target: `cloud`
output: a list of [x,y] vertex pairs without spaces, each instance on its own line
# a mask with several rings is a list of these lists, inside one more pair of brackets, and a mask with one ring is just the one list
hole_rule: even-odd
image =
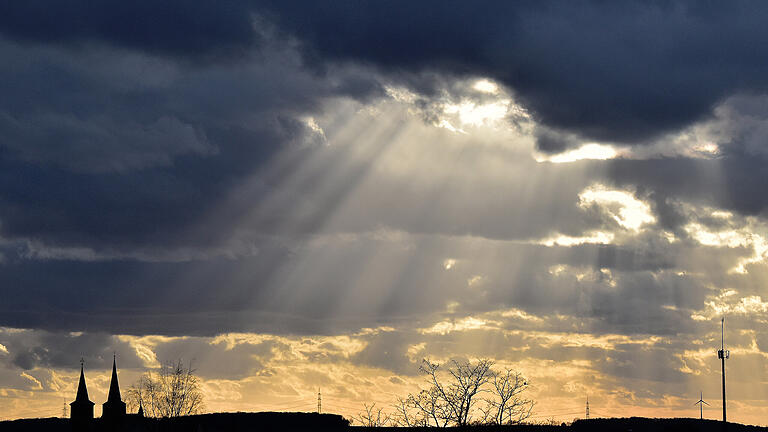
[[[735,93],[759,93],[764,86],[765,69],[760,51],[749,42],[764,37],[762,18],[766,12],[759,4],[745,8],[678,2],[655,4],[638,2],[608,7],[598,2],[563,2],[547,6],[532,2],[484,5],[424,1],[406,8],[392,8],[373,2],[337,2],[333,5],[295,5],[269,1],[255,2],[238,1],[222,6],[106,2],[97,7],[81,2],[61,7],[32,3],[5,5],[0,31],[12,40],[82,46],[93,43],[182,60],[243,59],[265,44],[265,35],[273,33],[295,38],[308,64],[326,67],[340,61],[370,64],[421,89],[429,89],[428,80],[413,79],[424,72],[487,76],[507,85],[545,127],[593,140],[639,144],[712,115],[712,106]],[[549,151],[569,148],[573,143],[541,137],[540,147]],[[709,30],[713,27],[720,28],[716,39]],[[482,22],[480,26],[467,26],[465,22]]]
[[58,163],[76,169],[85,165],[99,171],[123,171],[170,164],[176,156],[191,153],[208,154],[216,152],[216,148],[210,146],[204,134],[197,132],[190,124],[185,124],[174,118],[162,117],[147,125],[116,125],[109,119],[91,119],[85,122],[75,118],[53,114],[34,118],[16,119],[6,115],[0,118],[0,128],[7,133],[2,140],[6,148],[17,153],[20,159]]
[[[351,67],[332,76],[318,77],[301,70],[296,54],[276,42],[251,61],[187,68],[165,58],[152,57],[143,52],[126,53],[89,45],[77,50],[65,50],[50,46],[27,45],[0,39],[0,55],[16,61],[0,65],[0,88],[6,95],[0,103],[0,164],[5,177],[0,188],[3,237],[32,239],[51,246],[83,247],[120,256],[129,244],[200,245],[221,242],[228,236],[194,227],[232,189],[260,170],[279,151],[292,148],[298,155],[311,152],[315,131],[303,119],[307,114],[319,112],[327,96],[366,98],[380,91],[376,80]],[[266,187],[249,198],[255,200],[270,189]]]
[[0,339],[8,352],[4,360],[14,366],[26,371],[42,368],[65,369],[77,369],[81,358],[85,359],[89,367],[105,369],[111,367],[113,353],[117,354],[120,358],[121,367],[132,368],[139,366],[138,359],[128,345],[111,335],[103,333],[68,333],[59,331],[53,332],[38,330],[11,331],[3,328],[0,332]]
[[[765,31],[760,19],[767,12],[760,7],[743,8],[708,6],[683,2],[652,4],[637,2],[606,7],[602,2],[561,2],[546,6],[533,2],[486,5],[424,2],[404,8],[390,8],[375,2],[337,2],[331,7],[315,5],[298,9],[280,2],[268,2],[267,10],[273,11],[278,27],[300,39],[307,58],[317,62],[348,61],[369,63],[393,72],[433,70],[486,75],[507,85],[537,120],[547,126],[593,140],[642,144],[663,133],[673,131],[711,115],[714,104],[736,92],[760,92],[764,86],[765,66],[750,41],[762,38]],[[549,139],[540,141],[540,147],[551,150],[568,148],[569,143]],[[710,33],[713,26],[720,29],[716,38]],[[466,26],[467,21],[483,25]]]
[[0,11],[0,30],[8,36],[28,41],[67,44],[105,43],[126,48],[179,57],[224,58],[250,50],[260,40],[255,30],[253,16],[245,6],[246,2],[232,2],[225,7],[201,4],[192,5],[182,2],[168,2],[160,5],[150,1],[128,3],[110,2],[93,5],[86,1],[80,1],[67,5],[50,5],[43,2],[33,1],[20,5],[4,5]]

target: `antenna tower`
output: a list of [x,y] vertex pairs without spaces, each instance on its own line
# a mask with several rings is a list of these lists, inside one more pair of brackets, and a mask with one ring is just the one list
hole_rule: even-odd
[[67,418],[67,408],[66,399],[63,403],[62,418]]
[[317,408],[317,413],[320,414],[322,413],[321,399],[321,395],[320,388],[318,388]]
[[729,357],[729,350],[724,350],[724,316],[721,320],[721,348],[718,352],[718,358],[721,359],[722,369],[722,387],[723,409],[723,423],[727,422],[726,411],[726,389],[725,366],[725,362]]
[[589,406],[589,402],[588,397],[587,395],[586,404],[586,411],[585,418],[588,419],[590,418]]
[[700,407],[700,420],[703,420],[703,405],[705,404],[709,406],[709,405],[707,402],[703,401],[703,394],[704,393],[700,392],[700,399],[693,405],[699,405]]

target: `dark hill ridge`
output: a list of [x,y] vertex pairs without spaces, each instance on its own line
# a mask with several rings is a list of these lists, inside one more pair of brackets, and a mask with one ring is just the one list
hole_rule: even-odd
[[[130,416],[120,425],[105,424],[97,418],[85,432],[222,432],[237,432],[270,431],[288,432],[295,431],[348,431],[352,432],[383,431],[433,431],[437,428],[373,428],[349,426],[348,422],[343,417],[333,414],[259,412],[261,413],[220,413],[189,416],[170,419],[155,419]],[[682,418],[676,419],[633,418],[576,420],[572,425],[558,426],[529,425],[507,426],[479,426],[463,428],[450,428],[454,430],[469,430],[479,432],[507,431],[512,432],[546,432],[550,431],[565,432],[663,432],[667,431],[714,432],[768,432],[768,427],[751,426],[732,423],[728,423],[727,428],[719,421]],[[68,419],[54,418],[28,419],[0,422],[0,432],[74,432]]]
[[[532,425],[498,426],[476,426],[461,428],[449,428],[454,431],[461,430],[477,432],[663,432],[667,431],[684,432],[768,432],[768,427],[751,426],[734,423],[728,423],[726,429],[722,422],[714,420],[702,420],[687,418],[649,418],[633,417],[631,418],[621,418],[578,420],[569,425],[558,426]],[[382,428],[350,427],[355,432],[363,432],[406,431],[419,432],[434,431],[438,428]]]
[[721,421],[713,420],[702,420],[691,418],[654,418],[632,417],[628,418],[577,420],[571,425],[570,430],[577,432],[597,431],[636,432],[663,432],[667,431],[716,432],[726,431],[731,432],[759,432],[768,431],[767,427],[754,426],[735,423],[729,423],[725,426]]
[[159,419],[145,418],[134,415],[128,415],[118,424],[105,422],[100,419],[95,419],[90,423],[89,427],[74,429],[69,420],[60,418],[26,419],[0,422],[0,432],[196,432],[234,432],[277,431],[283,432],[296,431],[342,431],[348,429],[349,422],[339,415],[333,414],[269,412],[247,413],[240,412],[236,413],[218,413]]

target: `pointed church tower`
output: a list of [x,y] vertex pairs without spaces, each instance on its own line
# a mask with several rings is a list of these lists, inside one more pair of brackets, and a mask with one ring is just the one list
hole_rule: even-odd
[[117,374],[116,369],[116,355],[113,359],[113,365],[111,381],[107,401],[103,404],[102,417],[103,419],[114,420],[120,419],[124,417],[126,413],[126,404],[121,399]]
[[84,374],[84,361],[81,359],[81,371],[77,393],[75,401],[70,403],[70,419],[74,422],[83,422],[93,420],[94,402],[90,401],[88,395]]

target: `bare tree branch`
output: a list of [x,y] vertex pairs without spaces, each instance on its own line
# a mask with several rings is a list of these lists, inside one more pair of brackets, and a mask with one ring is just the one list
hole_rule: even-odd
[[441,368],[440,364],[424,359],[420,368],[421,372],[427,376],[427,380],[430,385],[430,390],[422,391],[417,399],[420,403],[419,405],[433,420],[437,426],[446,426],[450,425],[463,426],[471,423],[478,395],[487,391],[484,387],[488,382],[492,375],[491,367],[493,362],[486,359],[480,360],[474,363],[452,360],[449,366],[445,371],[449,377],[446,381],[440,376]]
[[390,417],[384,412],[382,408],[376,408],[376,403],[369,404],[365,403],[364,406],[364,411],[360,413],[351,419],[365,427],[384,427],[390,425]]
[[198,379],[194,374],[191,363],[186,368],[180,358],[177,362],[169,362],[162,366],[157,373],[147,372],[126,391],[127,406],[132,410],[142,404],[146,416],[151,417],[175,417],[200,413],[204,408],[203,397],[200,389]]
[[487,359],[472,361],[451,360],[444,366],[424,358],[419,369],[426,379],[428,387],[414,394],[409,394],[407,398],[399,398],[393,407],[395,413],[388,415],[373,405],[365,405],[365,412],[360,414],[355,420],[364,425],[382,425],[386,423],[391,426],[414,427],[434,427],[465,426],[475,424],[495,424],[499,425],[518,424],[529,418],[535,405],[533,401],[523,397],[522,393],[528,388],[528,383],[521,373],[508,369],[498,372],[492,370],[493,362]]
[[527,381],[521,373],[513,371],[509,369],[505,369],[504,371],[493,375],[491,391],[494,397],[486,400],[489,408],[488,413],[492,415],[492,423],[503,425],[504,424],[519,424],[530,416],[535,402],[523,398],[520,394],[527,389],[528,385]]

